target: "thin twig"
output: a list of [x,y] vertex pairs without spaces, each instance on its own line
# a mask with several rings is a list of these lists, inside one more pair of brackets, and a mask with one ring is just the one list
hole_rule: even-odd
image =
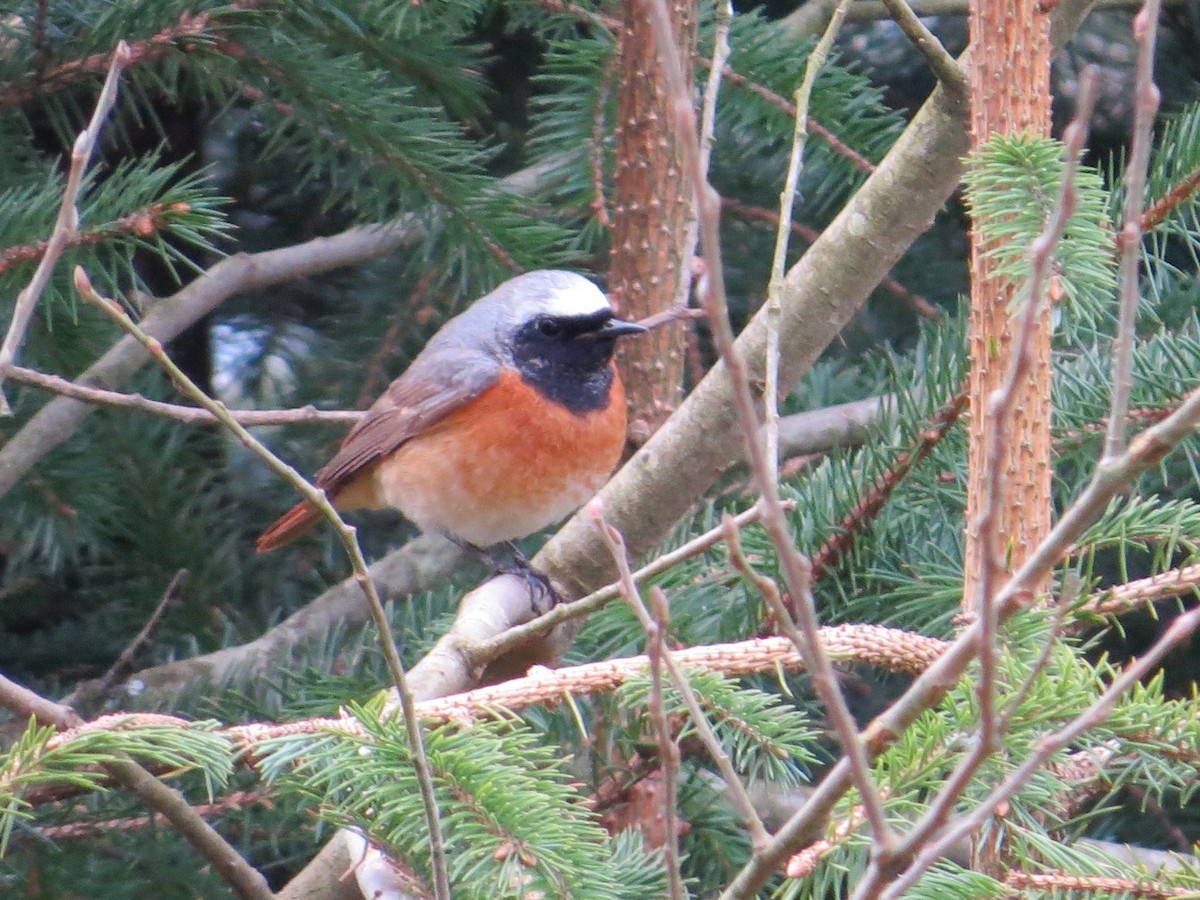
[[794,94],[795,111],[792,141],[784,183],[779,196],[779,213],[766,304],[767,331],[765,357],[764,416],[764,449],[770,481],[778,481],[779,451],[779,406],[780,324],[789,238],[797,185],[802,169],[804,152],[808,135],[808,110],[817,75],[824,66],[835,37],[845,16],[850,0],[838,0],[822,35],[808,57],[803,77]]
[[676,322],[704,318],[706,314],[704,310],[696,308],[678,305],[673,306],[639,320],[637,323],[648,329],[653,329]]
[[659,763],[662,785],[662,815],[664,834],[663,851],[669,882],[669,894],[672,900],[685,900],[686,895],[680,869],[679,832],[676,807],[677,797],[677,774],[679,763],[679,749],[674,739],[664,700],[663,668],[664,658],[667,654],[666,637],[669,603],[661,588],[656,586],[651,589],[654,612],[651,628],[648,632],[647,653],[650,665],[651,685],[648,708],[654,727],[659,748]]
[[1117,329],[1113,345],[1109,423],[1104,450],[1104,457],[1115,457],[1124,450],[1126,438],[1125,422],[1132,388],[1132,356],[1137,309],[1140,301],[1139,278],[1143,210],[1154,119],[1159,105],[1160,93],[1153,79],[1154,52],[1161,0],[1147,0],[1134,18],[1133,31],[1138,50],[1135,73],[1132,145],[1124,176],[1124,198],[1123,225],[1120,235],[1120,263],[1119,268],[1120,302]]
[[[95,689],[98,693],[106,694],[121,680],[134,671],[136,658],[143,650],[158,627],[167,609],[177,600],[179,592],[189,574],[188,569],[179,569],[172,578],[155,608],[140,630],[121,652],[113,663],[97,683]],[[65,706],[73,707],[77,692],[73,691],[60,701]]]
[[884,5],[892,18],[914,45],[924,56],[935,76],[950,90],[961,95],[967,94],[968,88],[967,76],[962,67],[921,20],[905,0],[883,0]]
[[[19,366],[11,366],[6,373],[8,379],[96,405],[136,410],[169,418],[188,424],[207,426],[220,425],[220,420],[206,409],[156,401],[137,393],[129,394],[83,385],[58,376]],[[355,424],[366,414],[363,410],[321,410],[309,405],[301,408],[274,410],[229,410],[230,416],[242,425],[249,427],[296,424]]]
[[[700,144],[701,166],[706,173],[710,164],[712,151],[715,141],[716,113],[717,103],[722,75],[726,68],[731,49],[729,42],[729,33],[734,13],[730,0],[716,0],[714,16],[713,54],[709,67],[709,74],[702,101],[700,127]],[[695,245],[693,241],[688,258],[694,254]]]
[[928,427],[922,430],[913,449],[898,453],[890,467],[876,478],[873,484],[856,505],[843,519],[836,532],[830,534],[812,556],[812,578],[817,581],[839,562],[852,545],[853,541],[878,514],[907,475],[932,452],[959,420],[967,408],[969,400],[965,393],[959,393],[934,414]]
[[[751,845],[756,848],[764,845],[769,839],[769,835],[757,813],[733,764],[710,725],[684,672],[675,663],[672,653],[664,648],[662,655],[662,661],[687,708],[697,735],[720,771],[732,798],[743,818],[750,834]],[[587,508],[613,557],[620,575],[619,584],[621,593],[646,633],[651,634],[654,628],[654,622],[639,595],[629,564],[624,540],[618,531],[605,521],[599,500],[592,500]]]
[[367,598],[378,630],[380,643],[401,702],[406,735],[422,795],[430,838],[431,859],[434,871],[436,894],[440,900],[449,900],[449,880],[438,810],[428,758],[425,753],[420,725],[415,713],[414,702],[395,644],[386,613],[357,542],[355,529],[345,523],[322,491],[313,487],[293,468],[281,460],[230,416],[223,404],[210,398],[170,360],[159,341],[145,333],[114,300],[99,296],[81,266],[75,269],[75,285],[82,297],[105,312],[141,344],[168,374],[184,394],[219,418],[223,426],[233,433],[239,441],[300,492],[336,530],[350,559],[354,575]]
[[30,282],[17,296],[10,325],[0,350],[0,416],[12,412],[2,391],[7,368],[15,362],[35,307],[49,280],[60,255],[77,234],[79,215],[76,205],[86,170],[103,124],[116,101],[118,80],[123,69],[130,60],[130,47],[122,40],[111,56],[106,77],[88,126],[78,135],[72,149],[69,168],[60,207],[52,232]]
[[[695,187],[707,275],[704,295],[711,331],[727,372],[746,451],[760,491],[764,525],[778,553],[790,593],[796,605],[799,628],[805,642],[801,649],[811,668],[813,685],[821,698],[848,760],[877,842],[889,847],[893,837],[871,776],[866,751],[860,741],[856,725],[838,685],[829,658],[821,646],[817,620],[811,601],[809,564],[796,549],[778,495],[778,485],[769,476],[759,437],[759,418],[744,367],[737,350],[729,321],[720,248],[719,222],[720,200],[701,170],[697,140],[685,139],[681,143]],[[686,86],[665,0],[642,0],[650,18],[668,92],[672,95],[678,133],[687,136],[696,134],[694,109]]]
[[1041,738],[1016,770],[968,812],[952,823],[933,841],[926,846],[904,873],[890,883],[881,896],[881,900],[898,900],[919,877],[942,856],[949,846],[973,833],[995,814],[996,809],[1011,798],[1056,754],[1064,749],[1088,730],[1098,727],[1106,720],[1121,695],[1148,675],[1169,650],[1192,635],[1200,625],[1200,608],[1196,608],[1174,620],[1162,637],[1141,657],[1125,667],[1121,675],[1082,713],[1066,726]]

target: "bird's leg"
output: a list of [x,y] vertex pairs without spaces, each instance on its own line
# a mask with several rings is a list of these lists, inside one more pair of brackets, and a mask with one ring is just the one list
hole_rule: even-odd
[[443,531],[443,536],[463,550],[475,556],[496,574],[511,574],[522,578],[529,587],[535,614],[542,614],[552,607],[561,603],[562,599],[552,585],[548,576],[534,568],[517,546],[511,541],[504,542],[512,556],[509,560],[502,559],[485,549]]

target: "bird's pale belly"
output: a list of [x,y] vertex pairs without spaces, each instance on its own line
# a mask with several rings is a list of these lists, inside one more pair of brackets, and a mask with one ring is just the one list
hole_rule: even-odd
[[380,463],[374,473],[380,497],[426,531],[445,532],[482,547],[524,536],[559,521],[587,501],[604,482],[618,461],[625,439],[625,402],[619,381],[615,381],[609,408],[580,416],[545,398],[513,372],[505,372],[491,388]]

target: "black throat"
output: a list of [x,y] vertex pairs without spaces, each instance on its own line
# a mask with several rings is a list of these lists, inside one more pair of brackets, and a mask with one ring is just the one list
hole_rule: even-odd
[[549,399],[561,405],[577,416],[605,408],[608,404],[614,374],[610,365],[614,352],[615,336],[602,334],[601,330],[611,317],[611,313],[603,311],[589,316],[543,318],[527,323],[515,336],[513,348],[514,359],[522,379]]

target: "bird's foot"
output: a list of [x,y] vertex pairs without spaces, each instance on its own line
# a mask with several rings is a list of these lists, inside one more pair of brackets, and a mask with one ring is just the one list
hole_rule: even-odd
[[532,609],[536,615],[542,615],[563,601],[553,586],[548,576],[534,568],[516,546],[509,542],[507,543],[512,555],[510,560],[502,563],[495,568],[499,574],[512,574],[524,580],[530,592]]
[[461,548],[477,557],[496,574],[510,574],[521,578],[526,584],[530,592],[532,609],[535,615],[541,615],[562,602],[562,598],[554,588],[548,576],[534,568],[521,551],[511,542],[505,542],[511,554],[511,559],[502,559],[487,550],[469,542],[460,540],[450,535],[446,535],[450,540]]

